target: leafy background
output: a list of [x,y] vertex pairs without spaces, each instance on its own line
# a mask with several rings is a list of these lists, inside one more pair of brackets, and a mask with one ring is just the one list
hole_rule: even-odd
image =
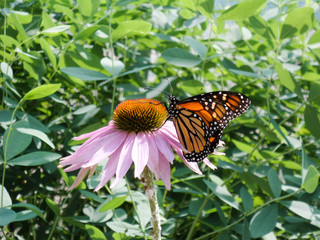
[[199,164],[205,175],[199,176],[187,169],[177,157],[172,168],[172,190],[167,192],[161,181],[157,182],[164,239],[319,239],[320,231],[319,145],[320,129],[320,81],[320,32],[319,27],[320,13],[318,1],[282,1],[272,0],[222,1],[198,0],[166,1],[122,0],[114,1],[86,0],[19,1],[3,0],[0,17],[1,93],[0,123],[1,127],[1,205],[0,212],[1,238],[16,239],[151,239],[150,213],[141,183],[129,173],[119,186],[111,190],[107,186],[95,194],[92,190],[98,183],[102,166],[97,169],[97,174],[72,191],[67,191],[78,173],[66,174],[57,167],[59,158],[71,154],[80,142],[70,141],[72,137],[106,125],[111,118],[114,107],[123,100],[143,97],[154,98],[165,101],[168,92],[182,99],[196,94],[218,90],[231,90],[246,94],[253,101],[250,109],[243,115],[230,123],[224,132],[225,147],[218,150],[226,152],[226,156],[209,156],[219,168],[215,172]]

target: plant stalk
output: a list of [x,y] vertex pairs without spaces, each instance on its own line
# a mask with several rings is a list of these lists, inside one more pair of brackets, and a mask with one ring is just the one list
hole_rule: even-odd
[[145,183],[145,187],[146,195],[149,200],[152,218],[151,225],[152,223],[153,230],[152,234],[154,240],[160,240],[161,238],[161,224],[160,219],[159,206],[157,198],[157,194],[155,186],[152,172],[150,171],[148,167],[145,167],[143,174],[145,180],[144,185]]

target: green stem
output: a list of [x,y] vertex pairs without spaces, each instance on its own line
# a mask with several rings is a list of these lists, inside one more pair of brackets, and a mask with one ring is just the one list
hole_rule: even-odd
[[151,223],[153,227],[153,239],[156,240],[160,240],[161,238],[161,226],[160,219],[159,206],[157,198],[157,194],[152,173],[147,166],[146,166],[143,172],[143,174],[145,181],[145,187],[146,195],[149,200],[152,218],[152,222]]
[[186,240],[191,240],[193,235],[193,233],[197,223],[201,216],[202,211],[206,205],[209,200],[209,199],[208,195],[204,200],[201,206],[198,211],[198,213],[194,220],[190,230],[187,236]]
[[226,226],[215,231],[204,235],[200,237],[195,239],[196,240],[206,239],[210,238],[214,235],[220,232],[222,232],[229,229],[242,221],[247,217],[257,212],[261,209],[262,209],[268,205],[272,204],[272,203],[281,201],[281,200],[289,198],[293,196],[303,189],[301,188],[296,191],[281,197],[273,199],[258,207],[254,209],[250,212],[246,214],[240,218],[236,221]]
[[48,240],[50,240],[51,239],[54,232],[56,228],[58,222],[60,218],[59,216],[56,216],[55,219],[53,226],[49,235]]
[[114,73],[114,53],[113,44],[111,28],[112,16],[112,8],[110,5],[110,11],[109,28],[109,41],[111,53],[112,68],[113,86],[112,101],[111,106],[111,110],[110,114],[112,115],[113,114],[115,98],[116,90],[116,82],[117,78]]

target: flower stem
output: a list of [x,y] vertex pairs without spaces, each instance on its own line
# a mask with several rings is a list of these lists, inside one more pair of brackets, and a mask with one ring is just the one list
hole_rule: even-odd
[[158,203],[156,190],[152,173],[147,166],[145,168],[143,172],[143,173],[145,180],[145,187],[146,195],[149,200],[151,211],[152,218],[152,222],[151,223],[153,227],[153,231],[152,235],[154,240],[160,240],[161,238],[161,227],[160,218],[159,207]]

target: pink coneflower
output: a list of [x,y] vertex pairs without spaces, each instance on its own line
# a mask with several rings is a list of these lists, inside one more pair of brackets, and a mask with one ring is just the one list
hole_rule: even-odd
[[[177,137],[175,129],[171,121],[166,121],[168,114],[165,107],[158,101],[150,99],[125,100],[118,105],[114,112],[113,120],[109,122],[109,125],[95,131],[73,138],[75,140],[89,139],[84,143],[71,155],[60,160],[60,167],[64,166],[68,166],[64,171],[72,171],[80,169],[76,179],[71,188],[76,187],[84,178],[89,172],[89,177],[92,176],[99,162],[109,158],[103,172],[101,180],[95,189],[96,191],[103,187],[114,175],[115,179],[110,187],[115,187],[125,175],[134,162],[134,176],[140,178],[143,171],[146,167],[154,173],[156,180],[161,179],[168,190],[170,189],[170,166],[173,162],[174,158],[172,147],[188,167],[196,173],[201,174],[196,162],[187,162],[184,158],[182,152],[183,148]],[[206,159],[203,161],[212,169],[217,168]]]

